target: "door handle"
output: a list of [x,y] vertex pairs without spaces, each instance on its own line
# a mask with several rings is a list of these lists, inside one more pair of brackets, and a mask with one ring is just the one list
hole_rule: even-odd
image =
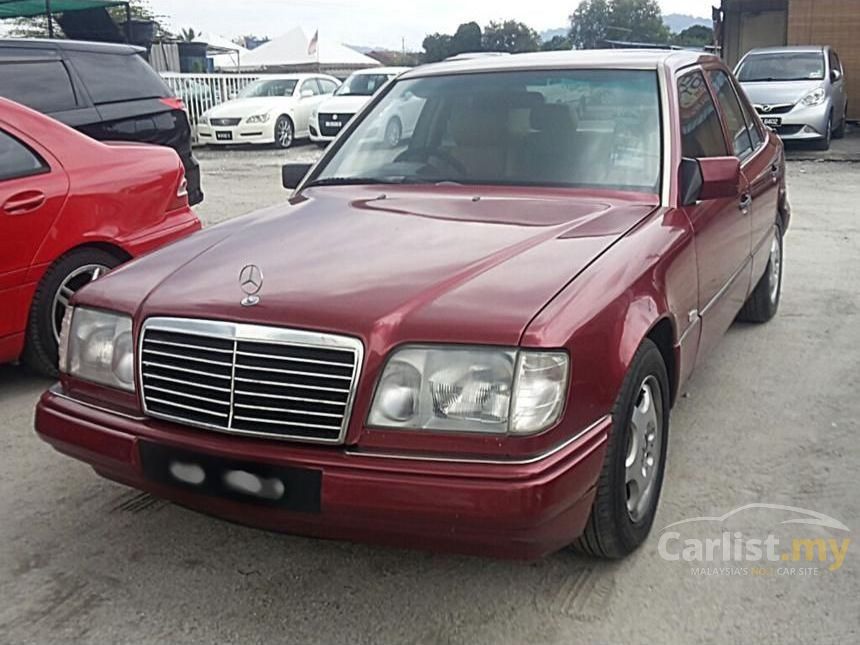
[[37,209],[45,203],[46,199],[45,194],[39,191],[26,191],[14,195],[4,202],[2,206],[2,210],[11,215],[23,214]]
[[739,203],[739,208],[744,214],[748,213],[753,201],[751,194],[748,193],[741,196]]
[[773,164],[771,167],[770,171],[773,179],[775,181],[777,180],[780,174],[780,168],[778,164]]

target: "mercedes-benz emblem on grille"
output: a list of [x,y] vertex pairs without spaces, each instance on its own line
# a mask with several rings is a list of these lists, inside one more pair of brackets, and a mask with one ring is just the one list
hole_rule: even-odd
[[242,268],[239,275],[239,281],[240,287],[246,295],[241,301],[241,305],[246,307],[257,305],[260,301],[258,294],[262,288],[263,282],[263,275],[261,270],[257,265],[249,264]]

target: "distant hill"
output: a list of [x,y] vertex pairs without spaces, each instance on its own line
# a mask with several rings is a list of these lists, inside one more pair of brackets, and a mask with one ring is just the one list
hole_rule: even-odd
[[663,18],[665,25],[674,33],[679,33],[690,27],[697,25],[712,27],[713,25],[711,19],[682,14],[665,14]]

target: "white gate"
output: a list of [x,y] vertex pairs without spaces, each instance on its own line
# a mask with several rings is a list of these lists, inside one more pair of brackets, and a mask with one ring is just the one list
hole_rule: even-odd
[[162,72],[161,77],[175,94],[184,101],[193,127],[197,124],[199,118],[204,112],[217,105],[233,98],[247,85],[263,76],[259,74],[198,74],[167,72]]

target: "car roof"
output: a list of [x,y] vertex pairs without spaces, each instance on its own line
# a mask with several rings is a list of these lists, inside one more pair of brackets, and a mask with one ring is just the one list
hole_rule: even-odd
[[385,67],[374,67],[362,69],[354,71],[351,75],[388,74],[399,74],[414,68],[402,66],[389,66]]
[[404,74],[401,78],[405,79],[441,75],[505,71],[521,71],[545,69],[575,69],[579,68],[673,70],[706,61],[719,60],[716,56],[700,52],[684,50],[656,50],[625,49],[621,50],[573,50],[516,54],[508,56],[491,56],[468,59],[452,60],[420,66]]
[[137,54],[145,52],[143,48],[125,44],[59,39],[50,39],[28,38],[24,39],[14,38],[0,39],[0,48],[22,48],[64,50],[69,50],[111,54]]
[[824,46],[814,46],[806,45],[804,46],[790,46],[774,47],[756,48],[749,51],[747,55],[753,54],[774,53],[818,53],[822,52],[827,48]]

